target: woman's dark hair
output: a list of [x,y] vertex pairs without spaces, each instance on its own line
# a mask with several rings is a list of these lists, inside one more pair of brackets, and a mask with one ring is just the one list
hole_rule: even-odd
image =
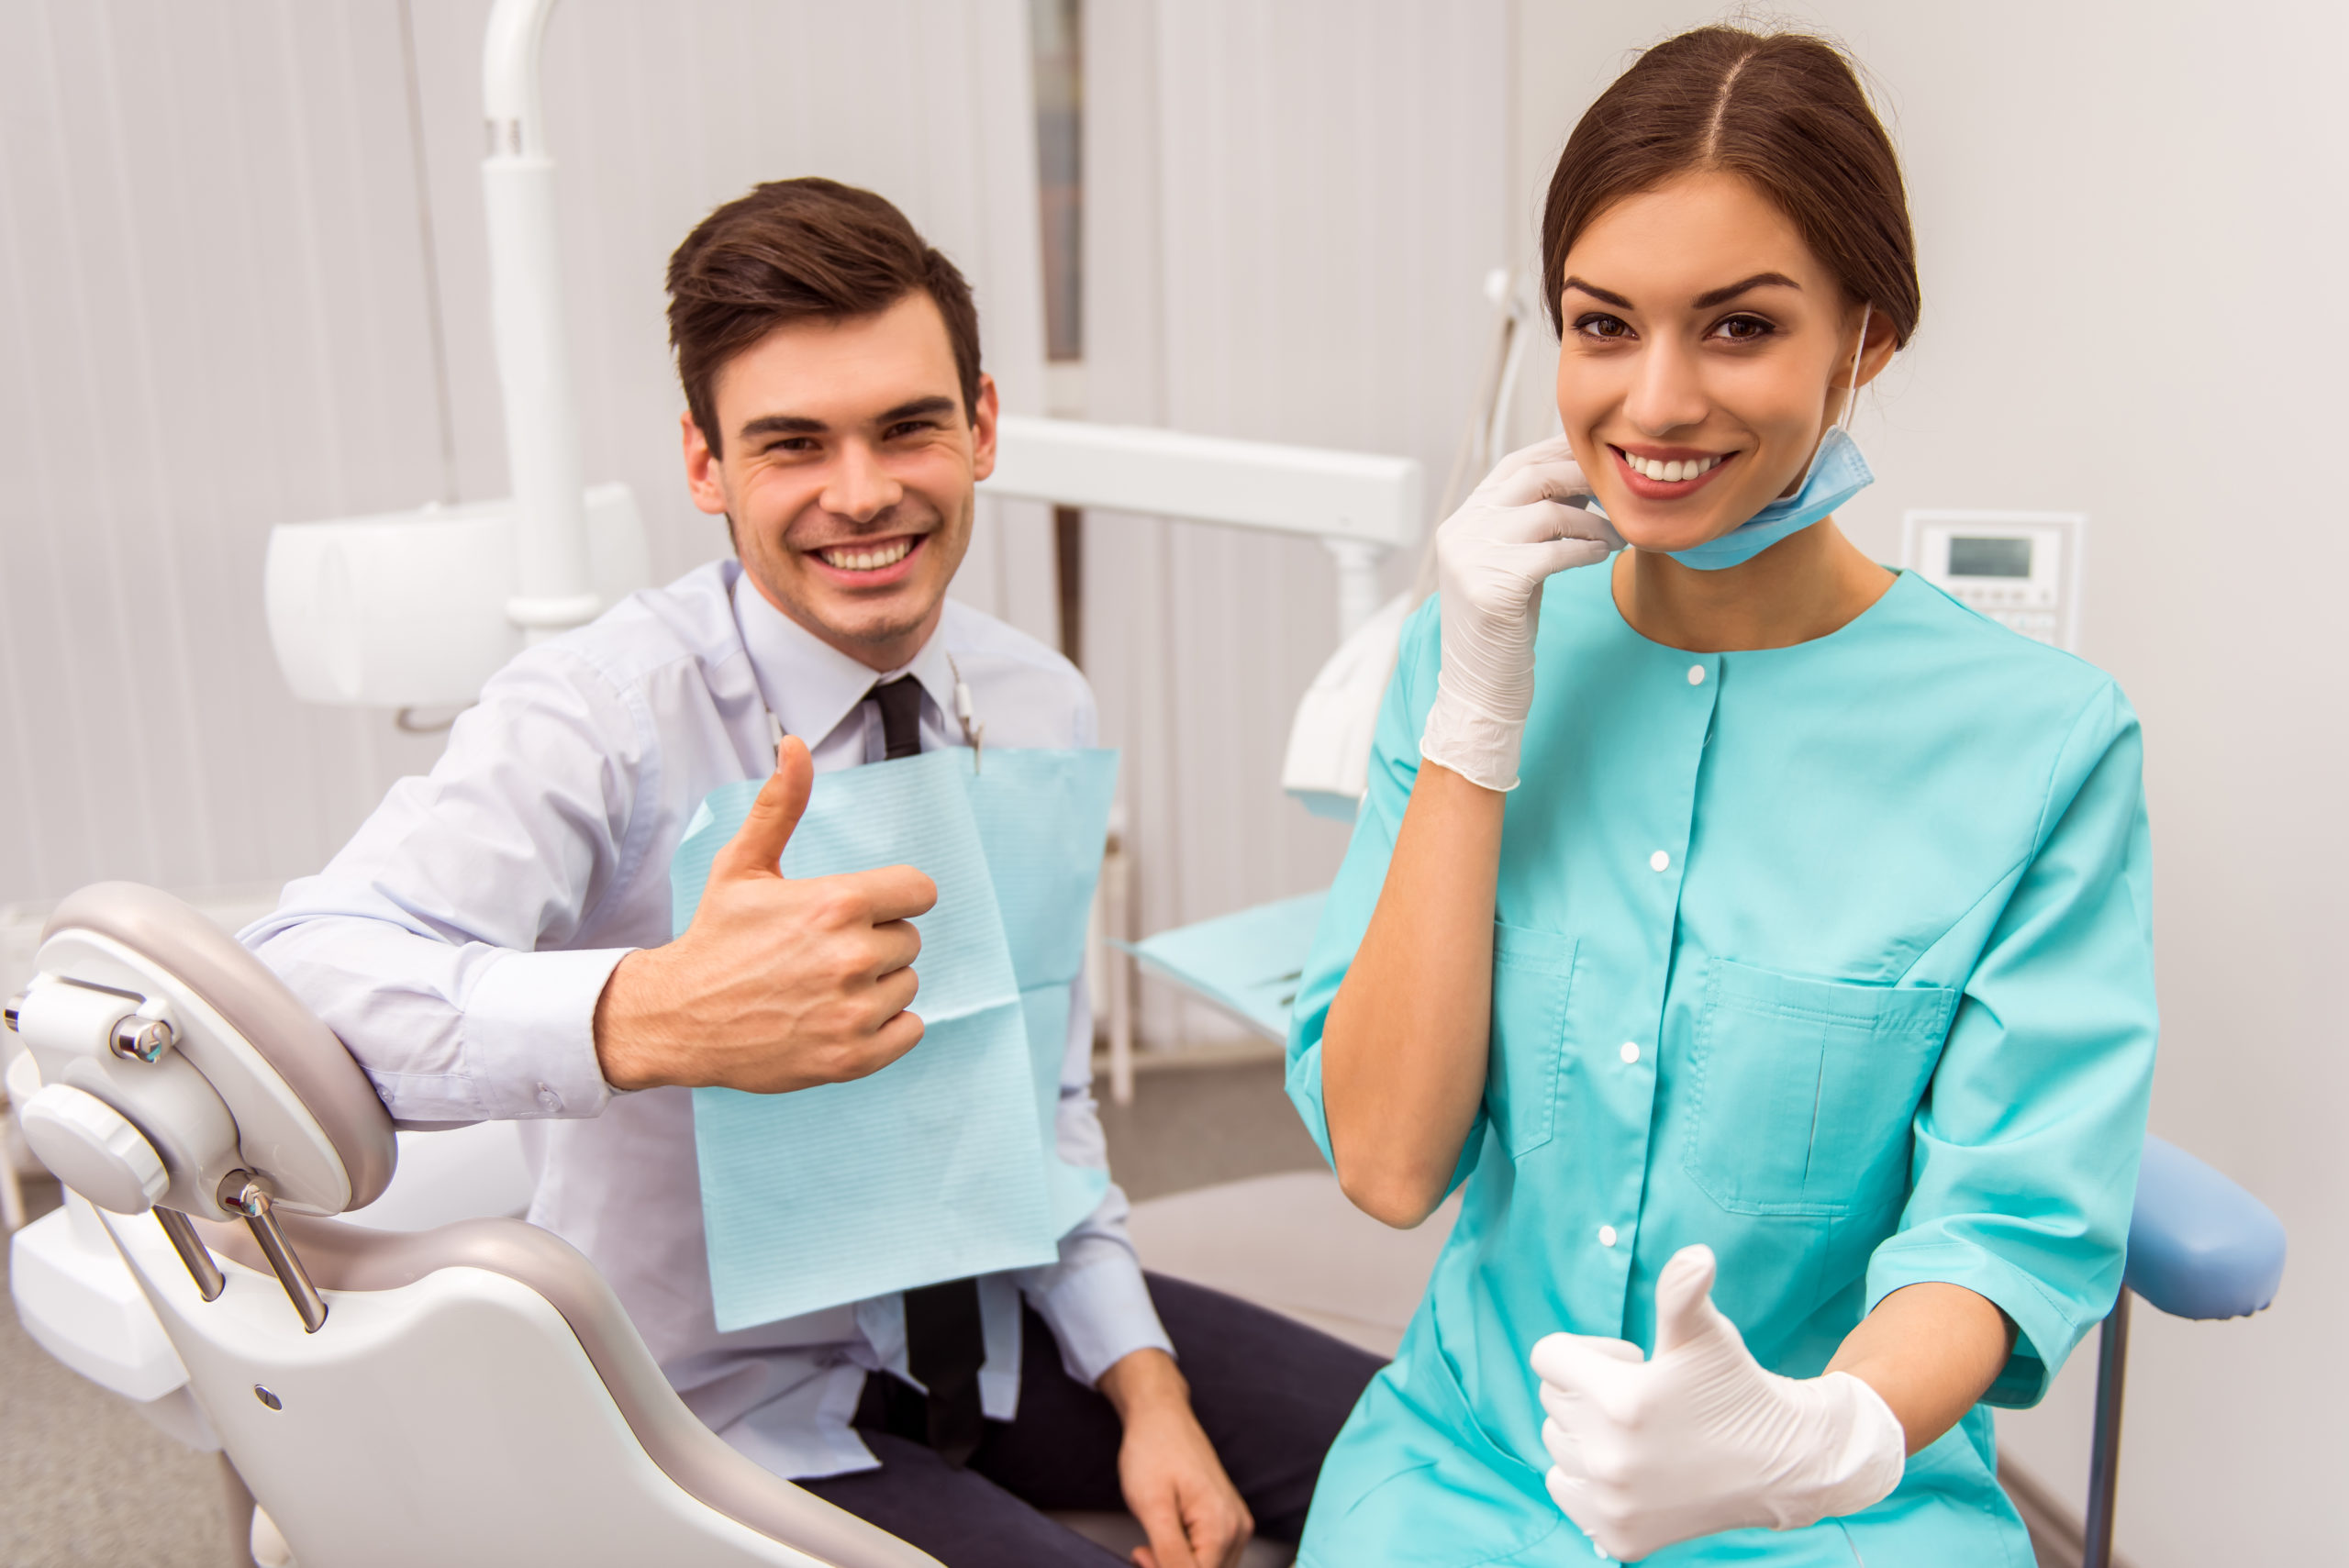
[[1785,212],[1805,242],[1853,297],[1892,323],[1898,345],[1908,343],[1921,310],[1914,242],[1898,157],[1847,57],[1831,43],[1797,33],[1761,34],[1718,25],[1682,34],[1646,50],[1586,111],[1571,135],[1551,182],[1542,228],[1544,293],[1553,325],[1563,332],[1561,302],[1566,253],[1581,232],[1609,206],[1687,172],[1720,170],[1746,178]]
[[952,261],[924,240],[895,206],[874,193],[821,178],[808,177],[763,183],[705,217],[672,255],[667,271],[670,336],[689,411],[714,455],[723,450],[711,395],[722,365],[784,323],[807,318],[847,318],[878,314],[917,291],[928,293],[941,314],[955,360],[966,417],[974,417],[981,373],[979,327],[970,288]]

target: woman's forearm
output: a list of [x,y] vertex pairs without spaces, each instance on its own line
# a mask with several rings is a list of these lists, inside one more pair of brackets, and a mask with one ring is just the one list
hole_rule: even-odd
[[1826,1370],[1849,1373],[1867,1383],[1892,1410],[1906,1433],[1909,1452],[1914,1454],[1947,1432],[1988,1389],[2011,1352],[2016,1329],[2001,1310],[1976,1292],[1947,1283],[1924,1283],[1892,1292],[1846,1339]]
[[1414,1226],[1440,1204],[1482,1095],[1488,1050],[1495,889],[1505,797],[1435,763],[1420,767],[1372,920],[1330,1012],[1322,1042],[1323,1093],[1334,1163],[1341,1185],[1355,1205],[1389,1225]]

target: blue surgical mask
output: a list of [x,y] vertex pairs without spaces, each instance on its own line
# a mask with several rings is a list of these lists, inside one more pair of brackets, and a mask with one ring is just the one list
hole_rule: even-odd
[[1793,495],[1775,501],[1729,533],[1687,550],[1669,552],[1674,560],[1692,568],[1711,571],[1737,566],[1782,539],[1827,517],[1873,482],[1873,473],[1849,432],[1840,425],[1830,429],[1820,442],[1802,483]]
[[1775,501],[1729,533],[1689,550],[1669,552],[1675,561],[1695,569],[1711,571],[1737,566],[1786,538],[1826,518],[1873,482],[1873,473],[1847,428],[1856,400],[1856,384],[1873,306],[1864,306],[1859,347],[1855,348],[1843,418],[1823,437],[1795,495]]

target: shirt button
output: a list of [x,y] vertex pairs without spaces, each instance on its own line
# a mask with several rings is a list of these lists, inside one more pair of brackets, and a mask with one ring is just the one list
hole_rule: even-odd
[[1653,852],[1648,860],[1652,869],[1659,873],[1668,870],[1671,863],[1671,858],[1668,852],[1660,850]]
[[1706,677],[1706,669],[1700,663],[1690,666],[1687,673],[1687,682],[1692,686],[1701,685]]
[[1620,1060],[1627,1064],[1638,1062],[1641,1055],[1641,1048],[1637,1043],[1626,1041],[1620,1047]]
[[1602,1225],[1598,1230],[1598,1240],[1603,1247],[1611,1248],[1615,1246],[1618,1239],[1616,1229],[1610,1225]]

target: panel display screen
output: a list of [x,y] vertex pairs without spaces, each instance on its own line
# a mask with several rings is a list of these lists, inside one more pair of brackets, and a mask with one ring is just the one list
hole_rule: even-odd
[[2028,579],[2031,574],[2032,542],[2029,538],[1995,537],[1952,537],[1949,542],[1949,573],[1954,577]]

